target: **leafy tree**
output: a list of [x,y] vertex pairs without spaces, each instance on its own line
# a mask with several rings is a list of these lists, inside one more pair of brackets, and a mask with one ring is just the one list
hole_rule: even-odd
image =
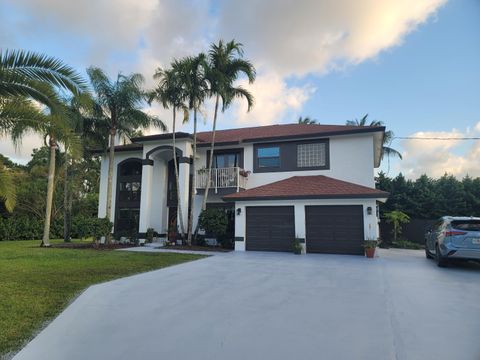
[[130,137],[133,132],[140,128],[147,128],[151,126],[156,126],[165,131],[167,126],[156,117],[152,116],[141,110],[142,105],[145,98],[145,94],[142,89],[144,80],[142,75],[138,74],[131,74],[127,76],[118,73],[116,80],[111,81],[102,69],[91,67],[86,70],[89,77],[95,94],[95,108],[94,121],[99,123],[98,128],[108,129],[109,133],[109,161],[107,187],[106,216],[111,220],[112,196],[112,186],[114,158],[114,151],[115,139],[117,135]]
[[[383,140],[382,159],[384,155],[388,156],[386,157],[395,156],[399,158],[402,159],[401,153],[397,150],[391,147],[390,145],[394,138],[394,133],[390,130],[385,132]],[[368,123],[368,113],[361,118],[362,119],[348,120],[346,121],[346,125],[353,126],[383,126],[383,122],[381,121],[374,120]]]
[[0,199],[3,203],[6,210],[10,212],[14,209],[16,202],[16,194],[14,182],[14,179],[8,168],[4,166],[2,161],[0,159]]
[[385,218],[387,222],[392,224],[393,226],[392,232],[394,236],[394,242],[396,242],[398,238],[402,231],[401,225],[404,224],[408,223],[410,221],[410,217],[406,214],[400,211],[396,210],[395,210],[385,214]]
[[[250,111],[254,103],[254,97],[249,91],[239,86],[234,86],[237,79],[242,75],[246,76],[250,84],[254,82],[256,74],[254,66],[247,60],[243,59],[243,45],[233,40],[225,43],[221,40],[216,44],[212,44],[208,56],[207,79],[210,85],[209,95],[215,98],[215,103],[210,151],[211,155],[209,159],[207,174],[207,179],[211,178],[212,167],[213,163],[215,144],[215,139],[218,113],[219,103],[222,102],[222,106],[221,111],[224,112],[232,103],[235,98],[244,98],[247,103],[247,111]],[[207,202],[210,185],[210,181],[207,181],[201,210],[205,210]]]

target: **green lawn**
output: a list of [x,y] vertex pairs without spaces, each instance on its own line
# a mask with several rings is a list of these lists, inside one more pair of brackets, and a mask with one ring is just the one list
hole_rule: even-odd
[[121,251],[101,251],[90,249],[73,249],[39,248],[40,241],[22,241],[10,242],[0,241],[0,357],[7,352],[16,350],[38,330],[44,322],[50,320],[55,316],[77,295],[89,285],[197,259],[204,256],[172,253],[137,253]]

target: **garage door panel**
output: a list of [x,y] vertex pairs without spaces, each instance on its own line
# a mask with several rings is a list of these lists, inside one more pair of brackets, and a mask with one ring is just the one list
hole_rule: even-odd
[[246,207],[246,249],[257,251],[291,251],[295,234],[294,221],[294,208],[291,206],[265,207]]
[[363,254],[363,239],[364,235],[363,218],[363,207],[360,205],[341,205],[337,206],[306,206],[305,210],[306,218],[306,240],[307,252],[335,253],[342,254]]

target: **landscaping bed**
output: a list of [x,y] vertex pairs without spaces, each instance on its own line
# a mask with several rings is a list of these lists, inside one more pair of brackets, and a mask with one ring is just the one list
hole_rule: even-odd
[[202,255],[175,253],[142,253],[119,251],[84,251],[80,249],[93,249],[91,241],[73,241],[64,245],[62,241],[52,241],[53,248],[40,248],[40,240],[35,241],[0,241],[0,272],[2,277],[0,283],[0,359],[10,352],[16,351],[38,331],[47,322],[56,316],[76,296],[90,285],[186,262],[202,258]]
[[184,245],[166,245],[168,246],[163,246],[162,249],[183,250],[194,251],[198,251],[219,252],[230,252],[233,250],[231,249],[226,249],[221,247],[215,246],[202,246],[194,245],[190,246]]

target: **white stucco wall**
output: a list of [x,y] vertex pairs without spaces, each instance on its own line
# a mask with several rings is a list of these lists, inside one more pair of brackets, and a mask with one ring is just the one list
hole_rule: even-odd
[[[246,143],[241,146],[235,146],[217,147],[217,149],[225,149],[244,148],[244,169],[251,172],[248,178],[247,184],[247,188],[251,188],[288,178],[294,176],[323,175],[369,187],[374,187],[374,146],[372,134],[367,133],[344,136],[337,136],[330,138],[330,169],[324,170],[254,173],[254,145],[251,143]],[[196,166],[197,170],[205,166],[206,162],[206,155],[208,148],[199,148]]]
[[[253,206],[294,206],[295,216],[295,231],[296,237],[302,238],[306,238],[305,219],[305,206],[326,205],[359,205],[363,206],[364,234],[364,239],[377,239],[379,235],[378,230],[378,219],[376,215],[376,199],[333,199],[315,200],[280,200],[258,201],[251,201],[235,202],[235,209],[241,208],[241,215],[236,215],[235,222],[235,237],[242,237],[245,241],[235,241],[235,250],[240,251],[245,251],[246,241],[246,207]],[[368,206],[372,208],[372,214],[368,216],[367,211]]]

